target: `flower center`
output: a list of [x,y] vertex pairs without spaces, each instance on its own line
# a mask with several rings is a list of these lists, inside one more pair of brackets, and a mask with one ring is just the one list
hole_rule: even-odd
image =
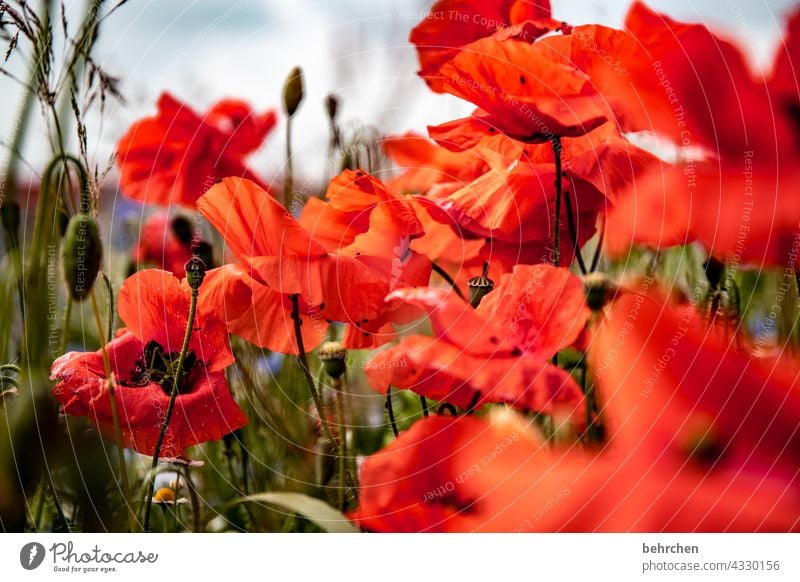
[[[139,386],[151,383],[158,383],[166,394],[170,394],[175,383],[180,352],[168,352],[154,340],[150,340],[144,347],[143,356],[136,364],[131,379],[133,384]],[[191,350],[186,353],[177,384],[179,394],[183,394],[191,391],[190,377],[199,361]]]

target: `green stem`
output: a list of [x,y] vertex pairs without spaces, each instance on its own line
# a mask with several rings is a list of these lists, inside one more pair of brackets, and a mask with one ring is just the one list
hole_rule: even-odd
[[92,306],[99,337],[107,381],[107,386],[114,430],[115,441],[120,469],[120,477],[123,496],[123,500],[128,510],[129,528],[131,532],[135,530],[135,517],[131,501],[127,465],[125,457],[114,384],[110,362],[105,343],[105,335],[103,330],[98,307],[94,292],[93,290],[90,294]]
[[73,301],[71,294],[68,294],[66,307],[64,317],[60,350],[60,356],[67,352],[66,351],[69,341],[70,327],[70,323]]
[[579,266],[580,270],[583,275],[587,274],[587,268],[583,258],[578,239],[578,234],[572,208],[570,195],[568,191],[563,193],[563,199],[567,216],[569,234],[573,245],[574,254]]
[[388,386],[386,396],[386,407],[388,414],[392,430],[396,439],[399,435],[399,433],[394,413],[392,400],[391,395],[391,386]]
[[345,420],[345,412],[343,388],[343,383],[340,378],[333,378],[331,381],[331,387],[335,392],[335,397],[337,409],[337,422],[339,429],[340,448],[339,453],[339,503],[342,513],[347,509],[346,486],[348,469],[347,468],[347,428]]
[[338,441],[335,437],[327,421],[322,400],[320,395],[317,389],[308,364],[301,328],[302,322],[299,311],[299,295],[294,294],[289,296],[292,304],[291,316],[294,322],[294,329],[298,350],[298,360],[301,366],[307,384],[317,409],[323,431],[325,435],[338,451],[339,446]]
[[[174,408],[176,399],[178,394],[179,383],[184,363],[188,350],[196,312],[198,293],[197,288],[192,288],[191,293],[190,307],[185,334],[174,377],[173,384],[167,409],[155,447],[151,468],[151,472],[155,475],[155,471],[157,467],[161,449]],[[144,532],[149,531],[151,510],[155,484],[154,476],[150,481],[148,488],[148,492],[145,503]]]
[[291,212],[292,195],[293,185],[293,171],[292,156],[291,133],[292,117],[291,115],[287,117],[286,124],[286,134],[285,138],[286,142],[286,168],[284,180],[284,205],[287,211]]
[[466,298],[453,279],[444,269],[434,262],[432,262],[432,268],[434,272],[435,272],[450,285],[455,292],[461,299],[466,301]]
[[192,506],[193,524],[193,532],[200,532],[201,528],[201,507],[197,490],[193,480],[190,475],[190,468],[188,464],[184,466],[184,473],[188,491]]

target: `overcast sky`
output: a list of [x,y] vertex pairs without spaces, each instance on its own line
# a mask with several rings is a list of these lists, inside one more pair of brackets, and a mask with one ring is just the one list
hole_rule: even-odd
[[[296,124],[298,165],[303,172],[318,172],[326,137],[322,99],[331,90],[343,97],[342,117],[377,125],[384,133],[400,132],[451,119],[470,110],[469,106],[450,97],[431,94],[415,74],[417,66],[414,50],[407,42],[408,33],[431,3],[403,0],[131,0],[107,21],[96,53],[106,70],[123,78],[122,89],[128,103],[110,106],[92,136],[99,161],[107,157],[128,125],[138,117],[153,112],[158,93],[166,89],[200,110],[222,97],[243,97],[259,109],[278,107],[282,80],[295,64],[304,68],[308,95]],[[680,19],[704,21],[737,41],[749,53],[755,66],[768,63],[780,35],[781,17],[796,0],[651,0],[648,5]],[[629,4],[628,0],[553,0],[554,17],[576,24],[594,22],[620,27]],[[281,127],[270,145],[255,159],[260,169],[278,170],[282,162]],[[19,90],[4,78],[0,82],[4,104],[0,116],[5,141]],[[42,144],[29,141],[25,156],[35,161]],[[81,1],[68,1],[74,23],[80,19]]]

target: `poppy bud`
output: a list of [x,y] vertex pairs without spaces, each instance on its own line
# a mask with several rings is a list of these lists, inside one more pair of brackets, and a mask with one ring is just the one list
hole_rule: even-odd
[[194,254],[185,264],[186,279],[190,287],[194,292],[198,291],[206,275],[207,268],[205,262],[198,256]]
[[2,225],[6,232],[13,233],[17,233],[20,225],[20,208],[18,203],[11,201],[13,202],[6,202],[0,209],[0,218],[2,221]]
[[346,361],[345,363],[346,350],[340,342],[330,341],[324,343],[320,348],[318,354],[320,361],[322,362],[326,372],[331,378],[339,378],[345,373],[346,369]]
[[302,70],[296,66],[290,73],[285,81],[283,91],[284,107],[287,113],[290,117],[294,115],[303,99],[304,95],[304,91]]
[[587,274],[583,278],[585,295],[587,304],[591,310],[597,311],[603,308],[607,303],[611,301],[616,293],[617,288],[608,276],[602,273],[596,272]]
[[98,227],[94,219],[87,214],[79,213],[72,217],[67,225],[62,253],[62,260],[65,280],[72,299],[79,302],[83,301],[91,291],[99,271],[103,250]]
[[709,256],[707,260],[704,263],[704,269],[711,288],[715,290],[719,288],[720,283],[725,275],[725,264],[712,256]]
[[477,308],[483,297],[492,291],[494,287],[494,282],[486,276],[477,276],[470,279],[467,283],[468,289],[469,291],[470,303],[473,308]]
[[325,104],[326,110],[328,116],[331,121],[335,121],[337,116],[338,110],[338,98],[333,94],[328,94],[325,100]]

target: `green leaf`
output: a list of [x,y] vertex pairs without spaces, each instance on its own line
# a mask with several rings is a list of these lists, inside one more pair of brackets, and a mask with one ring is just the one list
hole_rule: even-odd
[[271,493],[261,493],[235,499],[228,505],[250,502],[257,502],[280,506],[285,509],[298,513],[325,531],[332,533],[358,533],[357,528],[340,512],[323,501],[301,493],[287,492],[273,492]]

